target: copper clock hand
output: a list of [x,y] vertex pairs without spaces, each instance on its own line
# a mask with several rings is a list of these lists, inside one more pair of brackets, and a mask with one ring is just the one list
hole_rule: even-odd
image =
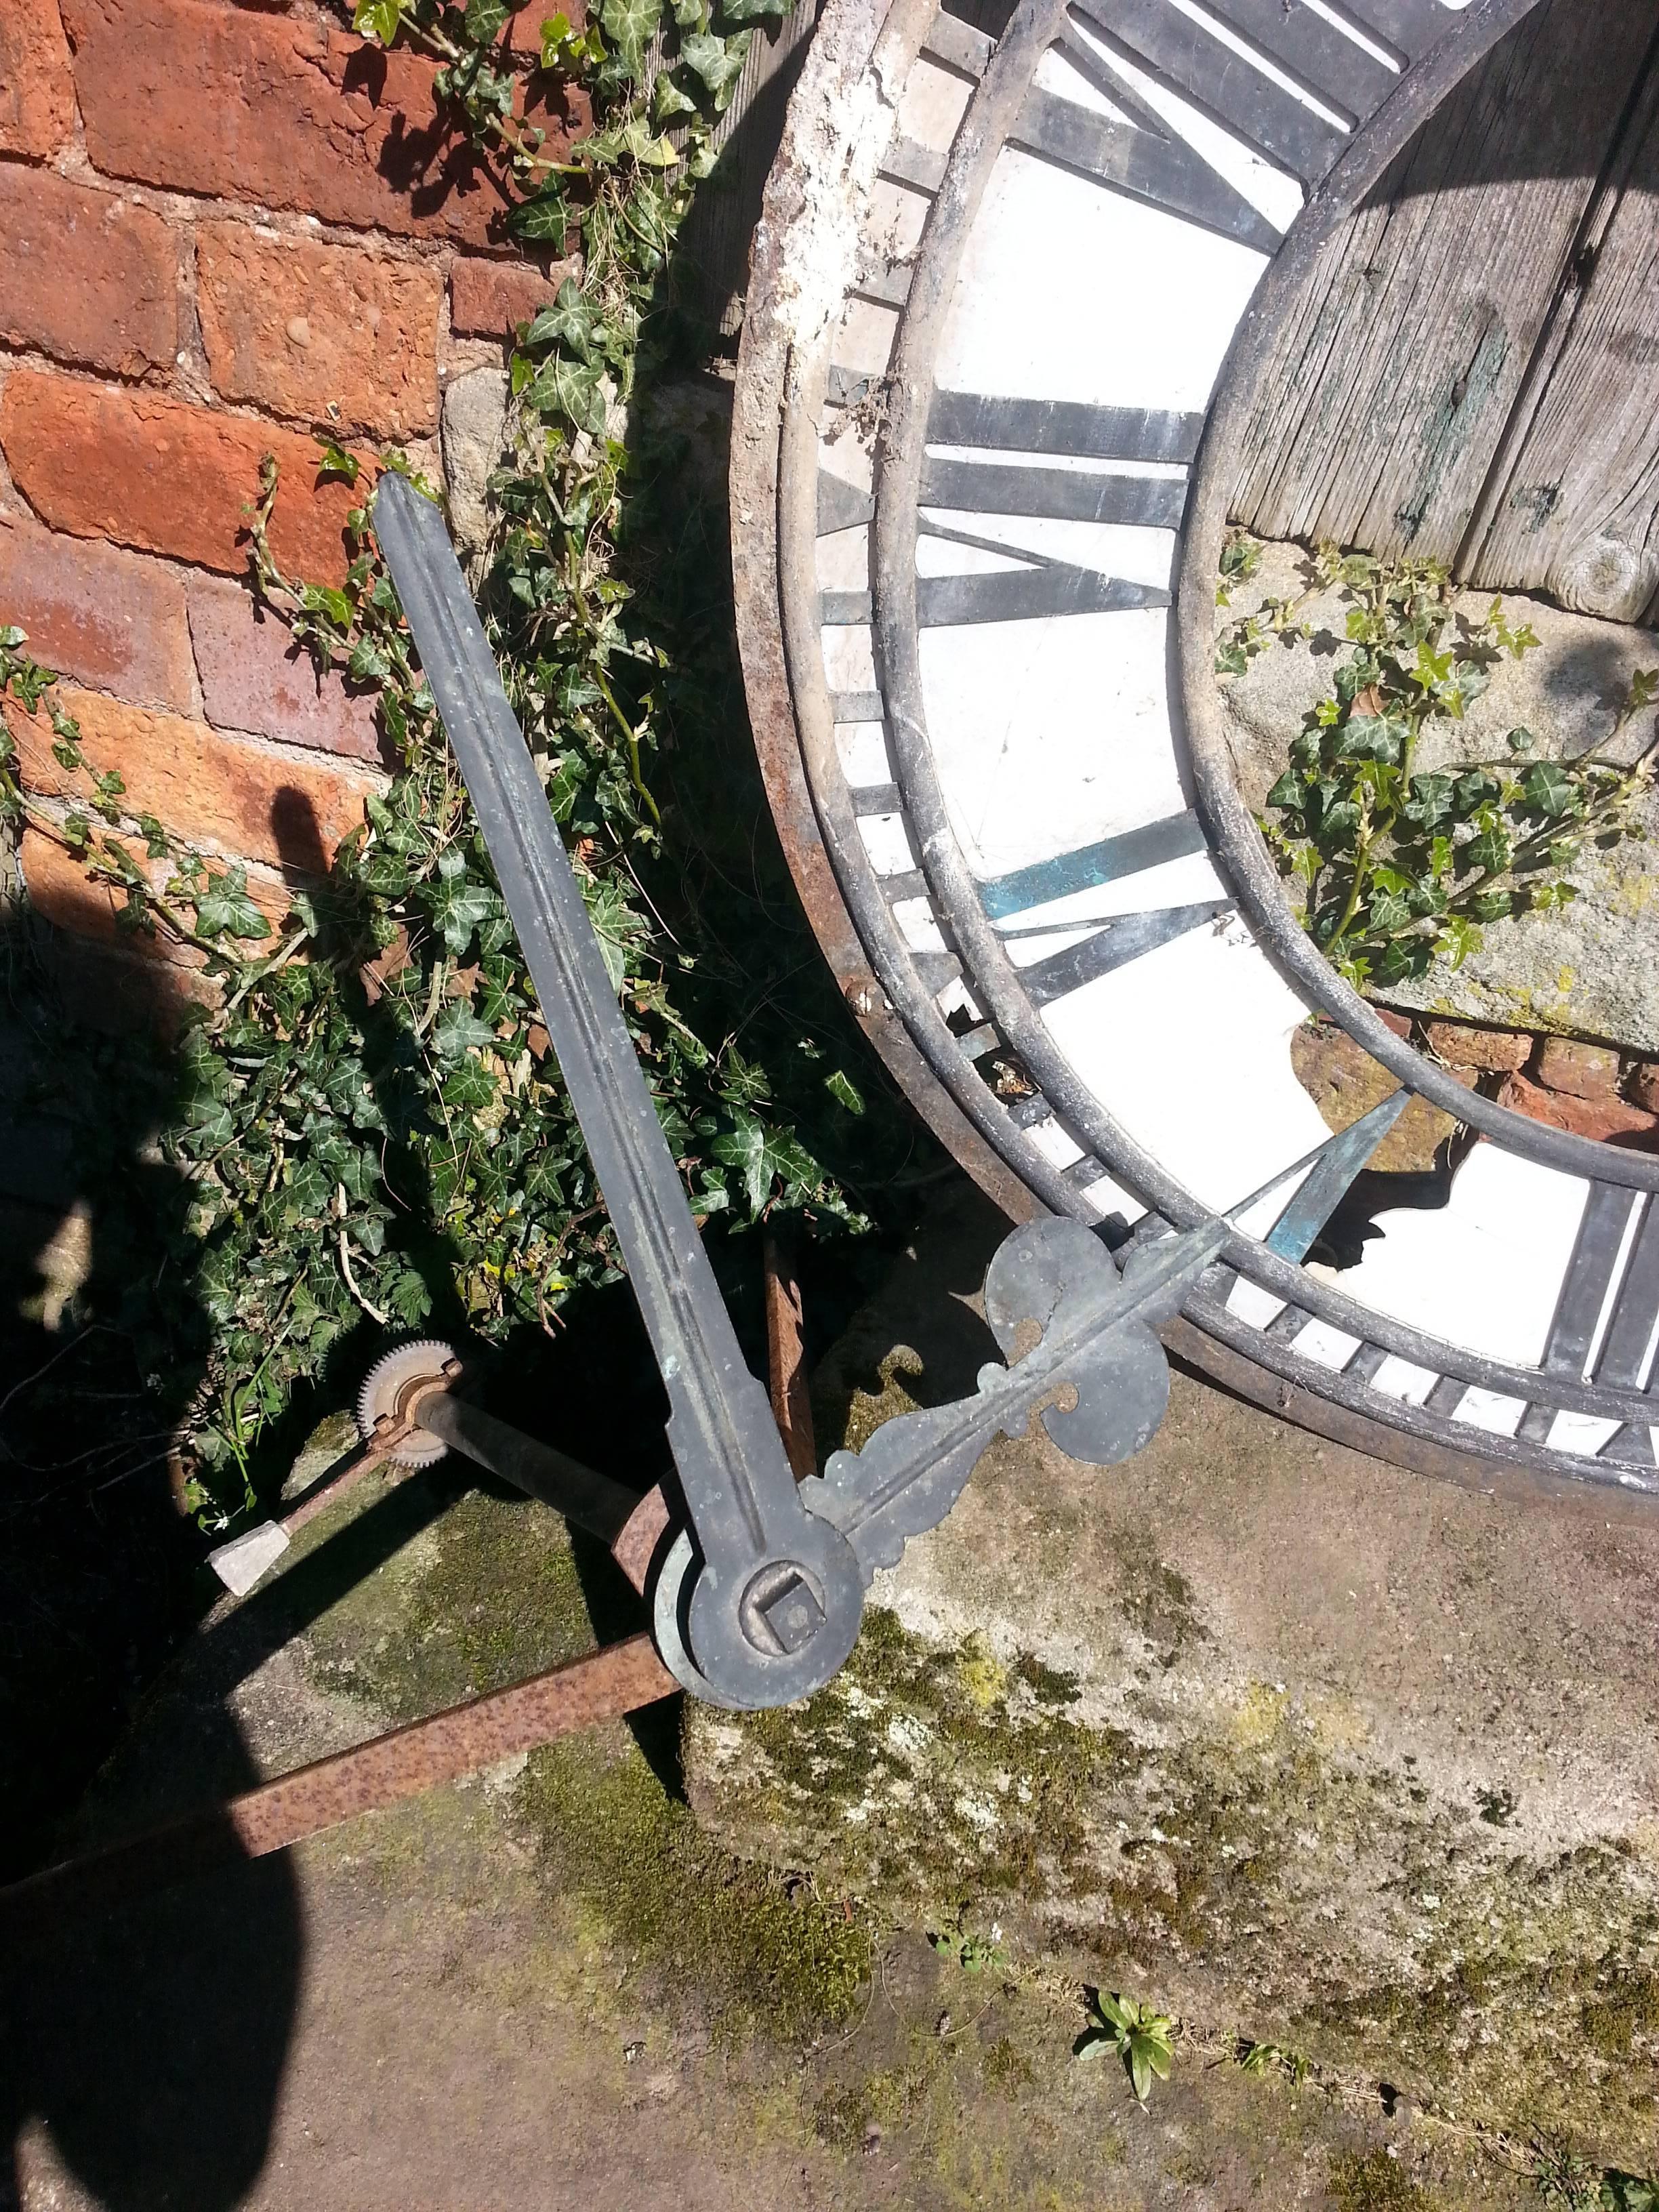
[[671,1403],[668,1437],[701,1559],[690,1594],[688,1625],[698,1668],[717,1692],[739,1704],[786,1703],[823,1684],[838,1669],[856,1638],[863,1605],[860,1569],[846,1540],[802,1505],[763,1389],[744,1364],[635,1053],[567,855],[436,507],[390,474],[374,495],[375,528],[501,884],[574,1108],[593,1163]]

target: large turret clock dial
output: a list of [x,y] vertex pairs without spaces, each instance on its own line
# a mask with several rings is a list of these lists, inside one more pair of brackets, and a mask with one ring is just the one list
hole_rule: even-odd
[[[740,630],[752,713],[775,811],[814,924],[860,1017],[933,1125],[1012,1213],[1066,1212],[1121,1241],[1227,1213],[1237,1234],[1187,1304],[1177,1348],[1309,1424],[1419,1466],[1656,1487],[1655,1340],[1659,1333],[1659,1160],[1542,1127],[1466,1090],[1389,1028],[1303,935],[1231,772],[1212,672],[1215,579],[1243,423],[1276,330],[1320,242],[1532,0],[1022,0],[997,33],[928,0],[829,0],[795,102],[758,235],[739,378],[732,501]],[[1332,1017],[1401,1086],[1336,1146],[1291,1064],[1291,1039],[1313,1011]],[[1450,1111],[1467,1134],[1431,1202],[1394,1203],[1371,1159],[1413,1096]],[[1362,1176],[1373,1230],[1334,1258],[1318,1231]]]

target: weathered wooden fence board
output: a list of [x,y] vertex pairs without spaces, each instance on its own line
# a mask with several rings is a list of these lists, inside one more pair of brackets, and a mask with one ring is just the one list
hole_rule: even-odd
[[[1659,0],[1632,0],[1586,12],[1583,0],[1547,0],[1433,118],[1322,256],[1264,383],[1234,505],[1237,515],[1267,537],[1326,538],[1389,554],[1412,548],[1455,560],[1476,541],[1479,555],[1463,564],[1472,581],[1559,588],[1590,542],[1607,538],[1630,550],[1620,611],[1652,596],[1659,414],[1638,395],[1653,383],[1639,356],[1659,362],[1659,301],[1654,258],[1650,60],[1659,28]],[[1597,276],[1579,295],[1585,246],[1603,210],[1607,235]],[[1527,486],[1559,486],[1535,530]],[[1488,487],[1506,477],[1522,503],[1493,502]],[[1540,387],[1537,364],[1554,357],[1555,371]],[[1516,436],[1517,409],[1532,435]]]
[[1512,419],[1462,558],[1471,574],[1548,592],[1574,610],[1630,621],[1659,617],[1659,70],[1647,75],[1615,168],[1599,192],[1548,335]]

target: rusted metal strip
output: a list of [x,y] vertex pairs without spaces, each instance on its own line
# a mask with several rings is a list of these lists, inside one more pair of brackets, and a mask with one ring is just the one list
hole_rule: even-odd
[[[290,1540],[314,1518],[355,1488],[364,1477],[389,1459],[397,1446],[409,1434],[411,1423],[384,1424],[386,1434],[377,1433],[339,1472],[316,1485],[277,1524]],[[399,1468],[397,1473],[413,1472]]]
[[769,1231],[763,1242],[770,1401],[787,1458],[798,1481],[817,1474],[817,1457],[804,1346],[804,1313],[801,1292],[787,1243],[779,1233]]
[[[0,1926],[21,1927],[41,1911],[86,1910],[196,1877],[216,1866],[271,1852],[512,1755],[678,1693],[679,1686],[658,1657],[648,1636],[637,1635],[545,1673],[379,1735],[356,1747],[307,1765],[228,1801],[76,1858],[59,1863],[0,1890]],[[641,1498],[612,1544],[612,1554],[630,1584],[641,1594],[669,1518],[659,1486]],[[385,1454],[379,1443],[321,1489],[336,1497]]]
[[641,1633],[498,1692],[490,1692],[294,1771],[210,1808],[40,1872],[0,1891],[0,1925],[107,1904],[197,1876],[218,1864],[267,1855],[371,1811],[377,1811],[508,1757],[676,1694],[679,1686],[659,1661],[649,1638]]
[[643,1496],[611,1546],[611,1554],[629,1582],[641,1595],[645,1595],[649,1571],[670,1521],[666,1503],[659,1485]]

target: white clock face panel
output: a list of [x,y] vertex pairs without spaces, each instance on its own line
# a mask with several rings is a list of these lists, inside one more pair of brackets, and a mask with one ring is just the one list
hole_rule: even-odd
[[[1228,773],[1211,698],[1213,586],[1231,429],[1296,265],[1529,0],[1021,0],[997,38],[924,0],[831,0],[768,199],[740,382],[734,514],[745,664],[775,808],[816,920],[861,1006],[919,1103],[1041,1205],[1098,1224],[1114,1243],[1224,1211],[1238,1234],[1188,1306],[1186,1337],[1276,1380],[1281,1404],[1331,1410],[1336,1430],[1427,1465],[1456,1455],[1658,1491],[1659,1162],[1544,1129],[1460,1090],[1385,1029],[1300,937]],[[1316,1008],[1332,1014],[1401,1082],[1395,1098],[1336,1141],[1291,1066],[1291,1037]],[[1427,1201],[1367,1165],[1412,1095],[1454,1107],[1470,1136]],[[1371,1230],[1339,1266],[1315,1239],[1339,1202],[1364,1195]]]

